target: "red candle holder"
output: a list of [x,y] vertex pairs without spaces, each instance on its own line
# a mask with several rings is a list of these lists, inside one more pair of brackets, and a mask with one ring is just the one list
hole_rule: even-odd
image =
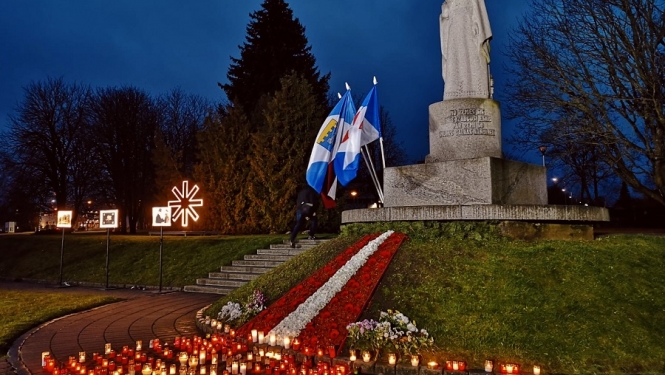
[[298,338],[294,338],[292,344],[291,343],[293,350],[297,351],[300,350],[301,343],[299,339]]
[[520,365],[518,364],[501,364],[500,367],[500,372],[503,374],[516,374],[520,372]]
[[336,350],[335,345],[329,345],[328,348],[328,354],[330,358],[335,358],[336,356]]

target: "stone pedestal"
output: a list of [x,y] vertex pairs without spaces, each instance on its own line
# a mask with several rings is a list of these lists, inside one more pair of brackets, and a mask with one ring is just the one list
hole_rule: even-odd
[[385,207],[449,205],[490,205],[494,204],[527,205],[547,205],[546,169],[540,166],[490,157],[482,157],[473,159],[457,160],[386,168],[384,177]]
[[488,157],[502,158],[501,133],[501,120],[499,103],[490,99],[455,99],[434,103],[429,106],[429,131],[430,153],[426,158],[426,163],[454,160]]

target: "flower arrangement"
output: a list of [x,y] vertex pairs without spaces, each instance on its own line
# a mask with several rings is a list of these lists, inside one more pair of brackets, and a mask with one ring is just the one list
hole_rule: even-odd
[[434,340],[425,329],[418,329],[415,321],[411,321],[408,317],[396,310],[389,310],[386,312],[380,312],[380,317],[379,321],[384,330],[384,347],[392,349],[403,355],[415,355],[420,353],[433,347]]
[[242,325],[260,312],[265,309],[266,299],[264,295],[260,290],[256,289],[243,306],[239,303],[230,301],[225,305],[222,308],[218,314],[218,320],[230,323],[237,327]]
[[365,320],[361,322],[352,323],[347,326],[349,345],[353,348],[363,350],[375,350],[384,349],[395,351],[404,356],[418,354],[433,347],[434,340],[425,329],[418,329],[415,321],[411,321],[408,317],[396,310],[389,310],[386,312],[381,311],[379,321],[369,320]]
[[383,347],[384,336],[385,332],[385,326],[374,320],[365,320],[349,324],[347,327],[349,344],[354,349],[375,351]]

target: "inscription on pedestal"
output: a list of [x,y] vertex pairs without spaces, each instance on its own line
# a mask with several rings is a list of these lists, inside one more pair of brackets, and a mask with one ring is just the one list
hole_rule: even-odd
[[486,128],[486,125],[491,125],[492,121],[492,116],[486,113],[486,110],[482,108],[465,108],[450,110],[450,115],[446,117],[445,121],[444,128],[439,134],[440,137],[469,136],[477,135],[484,136],[496,136],[496,130]]
[[501,144],[501,121],[498,103],[489,99],[458,99],[454,100],[447,100],[430,105],[429,112],[430,153],[425,162],[434,162],[475,158],[482,157],[502,157]]

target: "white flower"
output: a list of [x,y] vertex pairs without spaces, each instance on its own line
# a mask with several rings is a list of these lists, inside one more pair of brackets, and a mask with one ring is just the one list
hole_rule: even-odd
[[395,232],[390,230],[371,241],[360,250],[330,278],[327,282],[272,329],[269,334],[274,334],[279,338],[287,336],[296,337],[305,327],[330,301],[348,282],[367,261],[370,256],[375,253],[383,242]]
[[417,330],[416,326],[411,323],[408,323],[407,325],[407,329],[411,332],[417,332]]

